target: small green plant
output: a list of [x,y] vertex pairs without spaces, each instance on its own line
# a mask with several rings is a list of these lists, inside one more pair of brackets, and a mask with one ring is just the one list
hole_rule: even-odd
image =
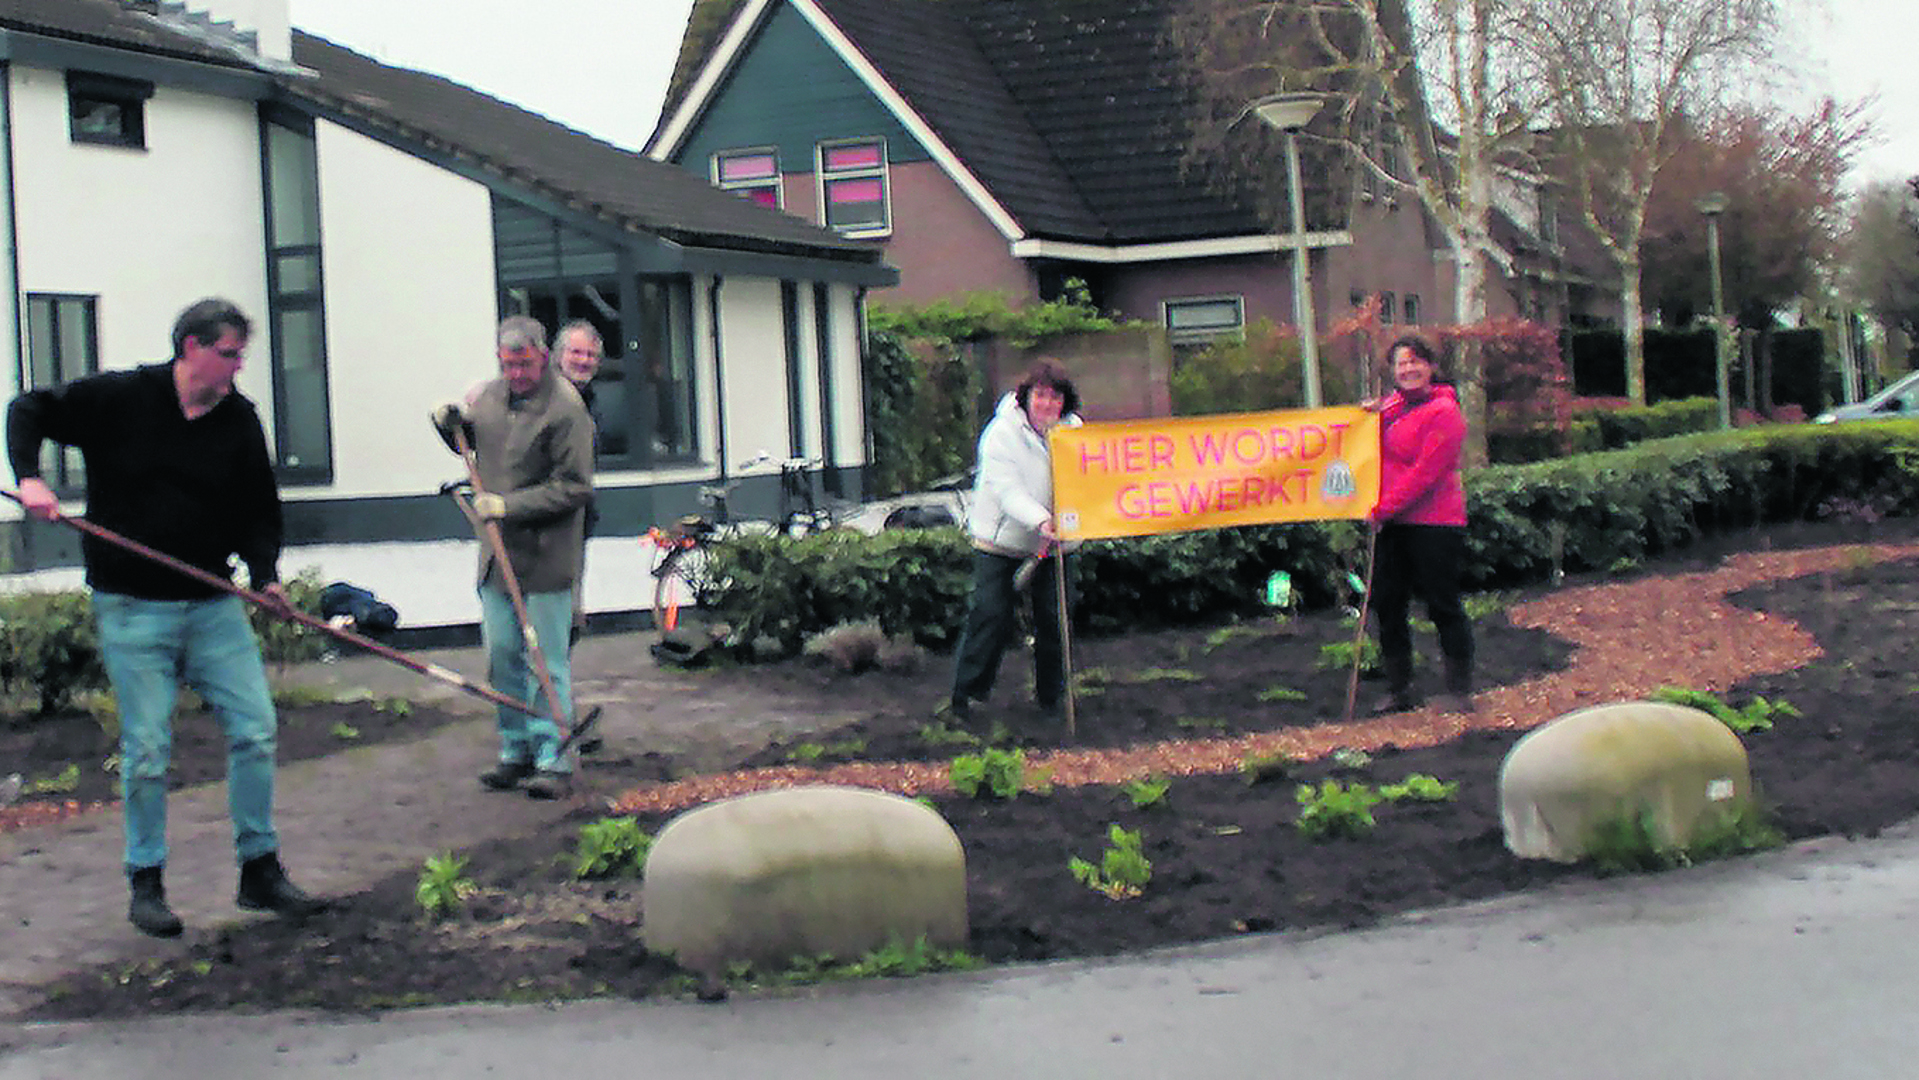
[[1748,803],[1731,812],[1720,812],[1697,827],[1691,844],[1680,846],[1663,842],[1652,808],[1642,806],[1637,812],[1623,813],[1598,821],[1589,835],[1586,852],[1595,870],[1603,874],[1653,872],[1682,867],[1710,859],[1768,849],[1784,842],[1784,837],[1753,804]]
[[334,739],[345,742],[355,741],[361,737],[361,732],[355,727],[343,721],[334,723],[330,729],[330,734]]
[[[773,975],[773,981],[785,985],[810,985],[829,981],[874,978],[909,977],[932,972],[973,970],[983,965],[980,959],[962,950],[943,950],[931,945],[923,934],[909,943],[895,935],[882,947],[867,952],[855,961],[846,964],[830,954],[793,956],[784,969]],[[753,974],[749,968],[740,973],[740,979],[750,980]]]
[[1739,734],[1770,730],[1776,717],[1802,717],[1801,711],[1786,701],[1773,702],[1762,696],[1757,696],[1742,709],[1734,708],[1709,692],[1673,686],[1661,686],[1651,696],[1653,700],[1681,705],[1709,713]]
[[1264,755],[1251,755],[1241,760],[1239,772],[1242,780],[1249,786],[1271,781],[1289,779],[1298,763],[1294,757],[1282,751]]
[[1224,719],[1212,717],[1194,717],[1182,716],[1174,719],[1175,726],[1183,730],[1221,731],[1227,727],[1227,723]]
[[21,786],[21,793],[28,796],[66,794],[78,791],[80,777],[78,764],[70,764],[57,774],[47,777],[29,779]]
[[1450,800],[1457,794],[1458,782],[1443,782],[1430,775],[1415,773],[1408,775],[1397,784],[1383,785],[1378,792],[1386,801],[1409,801],[1441,802]]
[[930,945],[926,937],[922,934],[909,944],[897,937],[889,938],[887,946],[865,953],[859,960],[844,969],[848,978],[909,977],[931,972],[971,970],[981,966],[981,960],[962,950],[942,950]]
[[1150,776],[1129,781],[1122,786],[1123,792],[1135,808],[1146,808],[1162,804],[1171,785],[1170,779],[1162,776]]
[[412,702],[407,698],[395,696],[382,699],[373,703],[373,707],[378,711],[400,718],[404,718],[410,715],[413,707]]
[[339,701],[339,696],[330,688],[317,685],[301,683],[279,684],[272,690],[272,697],[278,706],[289,709],[307,708],[312,706],[333,704]]
[[1502,592],[1489,592],[1467,595],[1463,600],[1465,610],[1469,618],[1478,621],[1504,612],[1512,606],[1514,598],[1511,594]]
[[825,743],[815,742],[804,742],[791,747],[786,753],[786,759],[791,762],[802,763],[816,762],[828,756],[845,757],[855,756],[864,751],[867,745],[866,739],[850,738],[843,740]]
[[1197,681],[1201,678],[1198,673],[1189,669],[1179,668],[1145,668],[1127,677],[1124,681],[1137,684],[1166,681],[1189,682]]
[[1257,695],[1257,700],[1263,703],[1306,701],[1308,696],[1304,691],[1288,687],[1275,686],[1259,691]]
[[415,895],[417,903],[429,918],[445,917],[460,909],[477,890],[477,884],[464,873],[469,859],[444,852],[426,859],[416,885]]
[[1369,835],[1377,825],[1371,809],[1382,800],[1382,796],[1367,784],[1355,783],[1346,786],[1329,777],[1318,788],[1302,783],[1296,790],[1296,800],[1302,808],[1296,825],[1301,833],[1318,840],[1341,838],[1357,839]]
[[[1315,662],[1316,669],[1341,671],[1350,670],[1354,663],[1354,643],[1350,641],[1339,641],[1320,645]],[[1380,657],[1378,645],[1371,637],[1361,640],[1359,653],[1362,670],[1375,670],[1379,665]]]
[[1140,896],[1151,877],[1151,862],[1143,855],[1141,835],[1138,830],[1127,831],[1115,822],[1109,828],[1108,837],[1111,845],[1102,852],[1101,861],[1097,866],[1076,856],[1069,859],[1069,869],[1075,880],[1115,901]]
[[920,726],[919,739],[931,747],[978,747],[982,745],[982,738],[975,733],[938,721]]
[[1331,752],[1331,760],[1337,768],[1355,771],[1363,770],[1371,765],[1373,759],[1369,753],[1362,749],[1340,745]]
[[574,862],[574,877],[582,879],[601,879],[624,873],[638,876],[642,871],[653,840],[653,836],[641,830],[634,817],[606,817],[580,826]]
[[1254,623],[1236,623],[1214,629],[1205,638],[1205,649],[1209,652],[1246,637],[1261,637],[1273,632],[1273,627]]
[[1030,786],[1024,751],[1020,749],[1009,750],[988,749],[977,755],[959,755],[950,763],[950,777],[955,790],[970,798],[990,797],[1005,800],[1011,799]]
[[1607,568],[1607,572],[1612,575],[1622,575],[1637,571],[1641,566],[1640,560],[1630,556],[1621,556],[1613,561]]

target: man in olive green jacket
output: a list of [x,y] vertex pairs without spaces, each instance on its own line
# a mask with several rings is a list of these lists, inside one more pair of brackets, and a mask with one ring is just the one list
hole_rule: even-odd
[[[434,423],[450,442],[453,426],[464,423],[475,454],[481,490],[472,501],[477,516],[499,523],[511,568],[523,594],[531,628],[541,645],[559,701],[560,717],[534,717],[502,705],[497,713],[501,744],[499,763],[479,778],[491,790],[524,789],[531,798],[557,799],[571,791],[571,765],[560,752],[560,727],[572,714],[568,645],[575,582],[581,571],[585,509],[592,498],[593,424],[577,391],[548,361],[544,328],[531,317],[512,316],[501,322],[497,340],[501,377],[482,384],[466,404],[445,404],[434,411]],[[478,579],[491,685],[503,694],[526,702],[543,702],[527,653],[526,643],[491,549],[482,543]]]

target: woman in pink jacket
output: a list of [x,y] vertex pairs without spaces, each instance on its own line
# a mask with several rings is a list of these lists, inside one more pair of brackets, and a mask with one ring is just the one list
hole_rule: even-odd
[[1379,714],[1416,708],[1420,700],[1412,685],[1413,655],[1408,617],[1412,595],[1418,593],[1437,629],[1444,662],[1447,711],[1472,712],[1473,634],[1460,596],[1460,573],[1464,555],[1466,514],[1459,468],[1466,425],[1453,387],[1434,380],[1440,374],[1434,350],[1423,338],[1409,335],[1396,340],[1388,351],[1396,391],[1376,405],[1381,415],[1382,493],[1369,519],[1377,532],[1371,601],[1377,616],[1379,642],[1389,693],[1373,710]]

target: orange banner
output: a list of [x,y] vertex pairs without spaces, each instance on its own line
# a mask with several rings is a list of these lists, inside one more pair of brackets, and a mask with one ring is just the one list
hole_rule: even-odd
[[1053,427],[1050,437],[1056,510],[1061,536],[1068,539],[1096,539],[1291,521],[1364,518],[1377,502],[1380,476],[1379,416],[1354,405],[1316,409],[1093,423],[1074,428]]

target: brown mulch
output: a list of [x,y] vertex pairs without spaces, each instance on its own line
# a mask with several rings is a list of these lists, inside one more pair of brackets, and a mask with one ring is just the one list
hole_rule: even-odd
[[[1750,553],[1734,556],[1720,569],[1568,589],[1511,608],[1514,625],[1547,631],[1578,646],[1570,667],[1516,684],[1478,693],[1475,714],[1445,714],[1432,707],[1371,720],[1329,723],[1228,738],[1167,741],[1129,749],[1063,750],[1029,757],[1059,785],[1117,784],[1156,774],[1185,776],[1235,773],[1249,756],[1281,753],[1301,762],[1320,758],[1337,748],[1421,747],[1444,743],[1472,730],[1525,730],[1588,704],[1642,698],[1665,684],[1718,691],[1754,675],[1790,670],[1822,655],[1818,645],[1806,631],[1788,621],[1730,605],[1726,596],[1763,582],[1874,562],[1919,558],[1919,544],[1874,544],[1789,552]],[[624,814],[668,812],[751,791],[824,783],[873,788],[911,796],[952,791],[944,763],[856,762],[822,770],[788,766],[695,777],[633,791],[612,801],[613,812]]]

